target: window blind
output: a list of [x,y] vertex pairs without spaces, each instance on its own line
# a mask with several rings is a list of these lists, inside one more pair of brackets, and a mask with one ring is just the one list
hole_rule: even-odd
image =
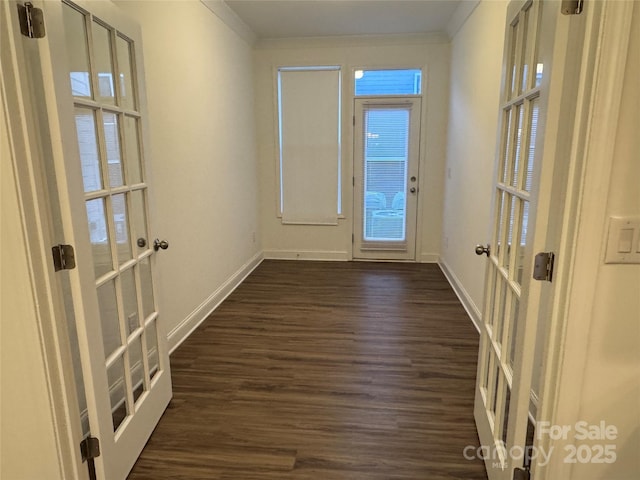
[[406,203],[406,181],[408,161],[409,131],[409,121],[410,109],[404,108],[370,108],[365,111],[364,125],[365,129],[363,191],[365,195],[364,203],[364,237],[366,241],[404,241],[406,237],[405,225]]
[[336,225],[339,211],[340,153],[340,71],[338,67],[323,67],[299,69],[279,69],[278,77],[279,135],[280,157],[280,206],[283,224],[327,224]]

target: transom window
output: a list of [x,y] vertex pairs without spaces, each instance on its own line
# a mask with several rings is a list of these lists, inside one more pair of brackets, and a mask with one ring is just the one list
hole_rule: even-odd
[[355,96],[392,95],[420,95],[422,84],[422,69],[393,69],[391,70],[356,70],[354,75],[355,79]]

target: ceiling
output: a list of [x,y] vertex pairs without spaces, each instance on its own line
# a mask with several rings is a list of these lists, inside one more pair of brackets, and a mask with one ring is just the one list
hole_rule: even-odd
[[249,27],[258,38],[278,38],[359,35],[434,33],[444,33],[457,7],[463,0],[225,0],[226,5]]

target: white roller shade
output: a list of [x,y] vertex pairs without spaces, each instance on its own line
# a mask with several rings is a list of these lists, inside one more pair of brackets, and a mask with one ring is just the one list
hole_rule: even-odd
[[340,153],[340,71],[336,66],[331,68],[298,70],[286,69],[279,70],[279,119],[281,203],[282,222],[294,224],[327,224],[336,225],[338,217],[338,196]]

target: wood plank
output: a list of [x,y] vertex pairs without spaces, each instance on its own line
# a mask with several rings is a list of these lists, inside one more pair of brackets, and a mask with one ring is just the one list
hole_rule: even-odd
[[478,334],[437,265],[396,263],[264,261],[171,356],[174,397],[130,475],[130,480],[197,479],[242,480],[394,480],[486,479],[483,462],[465,460],[462,450],[468,445],[478,446],[473,411]]

